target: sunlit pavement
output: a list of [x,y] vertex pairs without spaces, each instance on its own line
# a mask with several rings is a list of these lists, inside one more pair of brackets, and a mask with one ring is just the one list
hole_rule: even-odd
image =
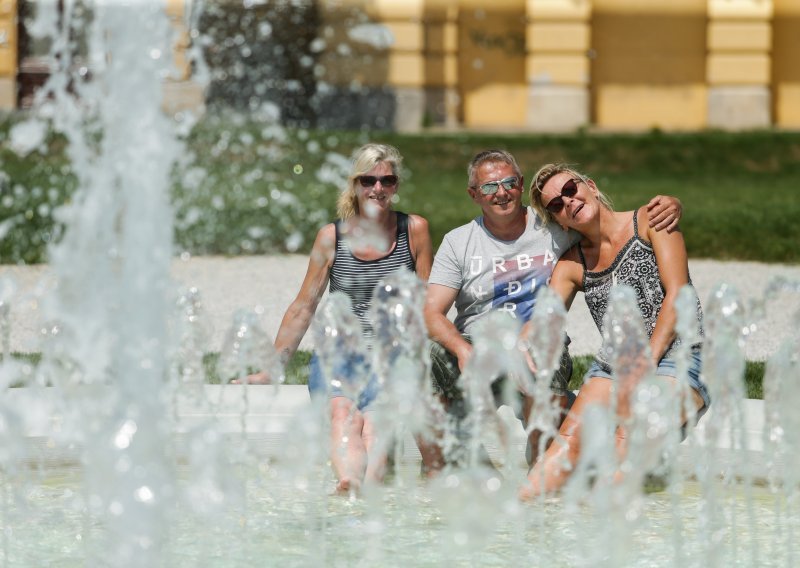
[[[176,298],[180,290],[196,287],[201,295],[204,320],[209,332],[208,351],[218,351],[236,311],[259,309],[265,331],[274,338],[284,312],[300,288],[309,260],[305,255],[277,255],[241,257],[196,257],[174,260],[172,268]],[[800,283],[800,265],[786,265],[705,260],[691,260],[690,272],[702,303],[707,306],[711,291],[722,282],[736,289],[747,312],[752,302],[762,297],[769,283],[779,276],[791,282]],[[9,277],[16,283],[16,291],[11,300],[11,347],[13,351],[31,352],[40,351],[41,330],[44,324],[43,299],[53,284],[53,277],[46,266],[21,267],[5,265],[0,267],[0,277]],[[800,293],[783,293],[767,304],[766,317],[759,321],[748,315],[745,324],[756,323],[756,329],[745,341],[745,353],[748,360],[765,360],[776,350],[780,343],[800,328]],[[571,351],[574,355],[594,353],[600,344],[600,338],[582,298],[577,297],[569,314],[568,332],[572,340]],[[299,348],[312,349],[311,334],[307,334]]]

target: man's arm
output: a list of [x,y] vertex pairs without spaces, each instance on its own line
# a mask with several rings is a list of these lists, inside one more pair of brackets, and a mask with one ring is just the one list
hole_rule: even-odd
[[428,284],[426,299],[424,307],[424,316],[429,336],[458,358],[459,370],[463,370],[472,353],[472,346],[462,336],[453,323],[446,317],[460,290],[437,284]]

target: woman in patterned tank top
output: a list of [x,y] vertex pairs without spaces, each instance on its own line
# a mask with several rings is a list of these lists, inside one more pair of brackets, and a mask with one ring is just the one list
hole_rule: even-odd
[[[632,373],[627,369],[613,369],[608,360],[610,351],[604,346],[587,373],[577,398],[560,430],[561,440],[553,444],[530,472],[521,496],[525,498],[559,489],[577,463],[579,455],[582,415],[589,404],[610,405],[612,396],[616,396],[618,417],[621,422],[630,417],[630,397],[643,374],[650,370],[674,392],[678,384],[673,348],[679,341],[675,333],[676,315],[674,304],[680,289],[690,283],[687,255],[683,237],[675,221],[664,227],[648,225],[646,206],[636,211],[615,212],[606,196],[598,189],[594,181],[563,164],[548,164],[538,171],[530,187],[532,207],[546,220],[577,231],[584,238],[560,259],[553,273],[550,286],[561,296],[568,309],[578,291],[583,291],[590,311],[600,332],[612,287],[625,284],[633,289],[649,340],[651,362],[646,361],[646,354]],[[702,312],[697,301],[697,338],[690,346],[688,397],[698,419],[710,404],[706,387],[700,380],[700,345]],[[620,457],[624,455],[627,442],[625,428],[621,425],[617,426],[616,443]],[[615,393],[613,380],[620,388]],[[565,460],[572,467],[564,467]],[[642,476],[647,472],[634,472]]]
[[[366,329],[369,322],[365,319],[375,281],[390,271],[402,267],[414,270],[421,280],[427,281],[432,263],[432,246],[426,219],[418,215],[398,213],[392,209],[393,198],[399,189],[402,157],[395,147],[381,144],[366,144],[355,152],[348,182],[337,203],[338,221],[327,224],[319,230],[311,251],[307,272],[298,294],[285,313],[274,343],[284,365],[289,361],[309,327],[323,293],[330,282],[331,291],[341,291],[350,297],[354,311]],[[349,361],[346,372],[369,372],[373,378],[356,401],[349,399],[325,377],[315,356],[312,360],[309,388],[313,397],[327,394],[331,421],[331,459],[337,479],[337,492],[348,493],[357,491],[362,482],[376,482],[382,480],[386,465],[386,452],[372,451],[379,447],[370,413],[364,411],[375,395],[377,383],[367,361]],[[270,378],[263,372],[248,377],[249,383],[268,383]],[[365,234],[370,238],[357,238],[358,233]]]

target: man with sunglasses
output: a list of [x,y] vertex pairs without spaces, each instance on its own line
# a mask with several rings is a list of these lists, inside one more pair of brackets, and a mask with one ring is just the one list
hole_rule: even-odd
[[[475,324],[490,312],[500,310],[524,323],[530,318],[540,288],[547,285],[558,258],[579,240],[578,234],[551,223],[546,226],[532,209],[523,205],[524,180],[515,158],[505,150],[488,150],[476,154],[469,163],[467,193],[483,213],[467,224],[450,231],[444,238],[435,256],[429,279],[424,313],[431,343],[431,357],[434,388],[440,395],[449,413],[459,424],[468,412],[458,380],[472,354],[471,334]],[[657,196],[648,204],[650,224],[659,230],[676,228],[681,212],[681,204],[676,198]],[[551,385],[554,402],[566,412],[574,396],[567,388],[572,365],[565,345],[560,370],[554,375]],[[529,437],[526,455],[529,464],[534,461],[540,432],[534,430]],[[517,410],[527,417],[534,399],[520,393],[522,400]],[[496,404],[502,404],[503,379],[492,384]],[[443,460],[451,463],[460,461],[465,453],[456,451]],[[452,322],[446,315],[455,303],[456,318]]]

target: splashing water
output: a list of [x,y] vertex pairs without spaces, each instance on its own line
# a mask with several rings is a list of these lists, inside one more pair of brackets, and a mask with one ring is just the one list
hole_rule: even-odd
[[[182,152],[177,126],[160,111],[162,79],[171,72],[169,23],[160,4],[98,3],[90,21],[82,21],[74,2],[65,2],[61,28],[53,5],[35,29],[54,38],[63,72],[55,75],[39,98],[39,115],[11,134],[20,153],[40,146],[44,123],[66,134],[80,188],[70,205],[57,213],[69,228],[50,254],[58,288],[44,301],[47,320],[42,362],[34,372],[5,359],[0,367],[0,382],[5,387],[23,377],[25,389],[5,389],[0,411],[3,549],[7,565],[80,564],[126,566],[201,564],[248,566],[262,562],[293,564],[501,565],[513,561],[533,565],[793,565],[797,557],[798,487],[797,360],[798,342],[789,341],[769,362],[765,379],[767,490],[758,492],[749,466],[753,460],[743,422],[743,343],[753,325],[733,291],[721,286],[706,305],[705,376],[714,400],[713,413],[678,448],[674,425],[677,403],[653,389],[647,342],[625,290],[615,297],[606,328],[610,362],[620,370],[622,387],[632,392],[629,459],[621,464],[615,453],[616,414],[599,408],[587,408],[582,457],[561,498],[523,507],[516,501],[516,484],[525,474],[515,463],[507,425],[496,418],[491,382],[503,374],[511,387],[539,393],[558,366],[564,323],[561,305],[542,290],[534,314],[533,334],[524,339],[541,379],[533,382],[512,319],[488,316],[475,338],[475,355],[463,378],[472,413],[465,425],[470,443],[465,470],[451,470],[425,484],[409,474],[357,502],[330,498],[329,437],[318,400],[293,413],[276,388],[212,385],[194,389],[197,400],[187,403],[187,388],[200,387],[207,336],[199,290],[187,290],[175,297],[168,273],[172,249],[172,212],[168,198],[170,169]],[[399,438],[426,430],[429,379],[419,283],[403,274],[379,287],[371,316],[376,325],[372,351],[367,350],[349,306],[334,294],[321,306],[312,332],[321,365],[336,386],[357,399],[371,377],[362,371],[335,372],[354,357],[369,361],[383,383],[382,427]],[[219,361],[224,377],[241,377],[252,366],[282,376],[255,311],[237,314]],[[85,26],[93,76],[70,75],[69,26]],[[262,433],[279,448],[261,453],[251,427],[268,413],[281,411],[284,429]],[[678,330],[687,349],[694,339],[695,298],[687,296],[677,302]],[[666,455],[670,465],[665,492],[642,493],[642,475]],[[500,471],[486,469],[478,448],[493,441],[501,446]],[[349,242],[384,250],[375,228],[366,227]],[[780,281],[769,290],[763,302],[800,289],[797,282]],[[0,324],[14,297],[0,285]],[[680,383],[685,390],[686,351],[677,351]],[[530,423],[541,426],[549,408],[535,406]],[[231,424],[243,453],[232,452],[226,424]],[[77,456],[77,472],[50,456]],[[244,395],[248,404],[232,416],[222,414]],[[396,457],[416,465],[403,450]]]
[[475,324],[472,354],[459,380],[468,406],[468,413],[460,427],[461,431],[456,432],[456,437],[466,440],[467,462],[474,467],[490,464],[481,443],[500,446],[503,458],[502,467],[510,465],[509,453],[510,449],[507,429],[495,410],[496,406],[492,383],[505,376],[501,398],[519,409],[519,404],[514,397],[524,374],[530,372],[525,365],[519,343],[520,327],[518,321],[507,314],[498,311],[491,313]]
[[565,342],[567,317],[563,303],[556,293],[546,287],[538,293],[528,332],[522,339],[536,368],[536,380],[532,380],[534,375],[524,372],[520,374],[523,379],[528,379],[523,386],[523,390],[533,395],[534,402],[530,417],[526,417],[528,435],[535,429],[542,432],[539,442],[538,455],[542,455],[548,442],[556,438],[557,432],[558,416],[562,413],[561,408],[553,403],[550,387],[552,379],[559,370]]
[[380,252],[387,253],[391,244],[391,240],[387,238],[386,233],[380,225],[369,214],[369,210],[366,215],[350,221],[350,227],[341,235],[351,250],[372,249]]
[[220,355],[219,368],[223,382],[234,380],[245,382],[248,374],[263,371],[269,376],[270,383],[277,386],[285,381],[285,374],[278,355],[273,346],[273,341],[263,329],[259,321],[259,313],[262,309],[258,308],[254,311],[248,310],[238,310],[234,315],[233,323],[224,340]]
[[16,285],[14,281],[11,277],[3,277],[0,281],[0,358],[5,359],[11,354],[10,341],[10,332],[11,334],[10,321],[11,303],[16,291]]
[[[415,275],[405,270],[401,270],[376,284],[370,315],[374,334],[372,354],[373,358],[373,369],[381,386],[377,402],[376,423],[379,440],[403,440],[406,431],[415,436],[428,436],[427,424],[434,410],[434,403],[429,393],[430,367],[426,344],[427,333],[422,312],[422,304],[424,297],[424,285]],[[399,464],[403,448],[402,443],[394,443],[394,461]]]
[[168,197],[168,173],[180,150],[172,124],[160,110],[162,80],[170,73],[169,52],[169,24],[162,8],[155,4],[129,5],[115,2],[95,5],[90,23],[82,21],[74,3],[64,3],[63,27],[44,30],[53,38],[58,62],[67,70],[72,69],[68,37],[72,26],[87,25],[88,56],[94,69],[92,80],[66,72],[54,74],[39,96],[40,112],[70,139],[68,151],[81,185],[71,204],[59,213],[69,227],[60,243],[50,249],[50,260],[59,284],[44,309],[61,329],[44,355],[61,354],[73,362],[75,367],[59,372],[58,360],[47,366],[52,384],[64,386],[63,410],[66,418],[65,432],[84,448],[86,515],[107,527],[97,549],[89,553],[96,563],[122,565],[153,565],[162,557],[170,526],[169,504],[176,498],[175,476],[165,436],[170,430],[161,386],[166,368],[167,331],[164,315],[167,311],[168,269],[171,256],[172,215]]
[[313,325],[314,340],[327,389],[339,391],[352,400],[359,400],[367,387],[370,376],[365,370],[369,356],[367,347],[362,337],[362,330],[360,322],[353,312],[349,298],[342,292],[333,292],[318,310]]
[[205,383],[204,355],[206,345],[208,345],[211,330],[206,324],[204,318],[201,295],[197,288],[192,287],[179,295],[176,305],[178,314],[174,321],[172,336],[176,338],[177,347],[171,359],[173,368],[173,376],[175,381],[180,384],[190,384],[199,386]]

